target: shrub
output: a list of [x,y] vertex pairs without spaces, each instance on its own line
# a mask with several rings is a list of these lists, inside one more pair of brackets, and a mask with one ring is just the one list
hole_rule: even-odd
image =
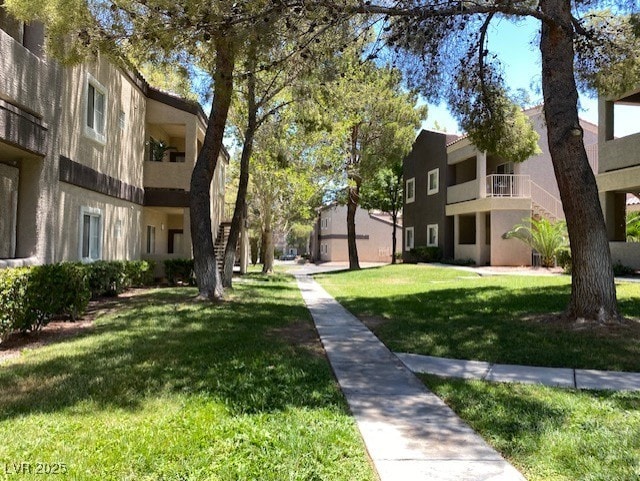
[[192,259],[170,259],[164,261],[165,269],[165,274],[170,285],[177,285],[179,281],[191,285],[195,285],[195,279],[193,269],[194,264]]
[[475,265],[475,261],[474,260],[469,258],[465,259],[458,259],[446,258],[448,259],[443,259],[440,261],[444,264],[460,266],[468,266]]
[[410,250],[410,253],[416,262],[439,262],[442,258],[442,251],[440,247],[436,246],[420,246],[414,248]]
[[126,280],[125,263],[120,261],[98,261],[84,265],[87,275],[88,284],[93,298],[101,296],[116,296],[124,290],[126,286]]
[[572,262],[571,253],[569,248],[564,248],[559,250],[556,254],[556,259],[557,265],[563,269],[566,274],[571,274],[572,270]]
[[0,270],[0,342],[2,342],[11,332],[15,330],[16,320],[24,319],[25,313],[25,296],[30,268],[11,268]]
[[59,264],[36,266],[29,271],[27,287],[25,295],[25,311],[23,317],[16,320],[17,324],[13,327],[22,331],[37,331],[50,322],[54,316],[63,315],[69,316],[73,320],[86,309],[90,296],[90,292],[87,281],[84,267],[80,264],[63,263]]
[[138,261],[126,261],[124,265],[125,273],[125,283],[126,287],[140,287],[152,285],[154,281],[154,277],[155,261],[140,260]]
[[624,276],[631,275],[635,273],[634,269],[624,265],[618,260],[612,267],[613,267],[614,276]]
[[0,342],[12,331],[36,331],[40,329],[56,316],[67,315],[73,320],[86,309],[90,295],[84,265],[69,263],[64,263],[26,268],[5,269],[0,271]]

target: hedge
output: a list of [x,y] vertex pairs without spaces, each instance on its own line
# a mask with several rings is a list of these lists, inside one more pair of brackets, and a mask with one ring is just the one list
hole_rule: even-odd
[[190,285],[195,285],[195,278],[193,270],[194,266],[193,259],[170,259],[164,261],[165,270],[165,274],[170,285],[176,285],[180,282],[189,284]]
[[438,262],[442,260],[442,249],[437,246],[421,246],[413,248],[409,251],[413,259],[417,262]]
[[99,261],[91,264],[71,263],[63,263],[29,267],[4,269],[0,270],[0,343],[13,331],[37,331],[57,316],[66,316],[73,321],[86,310],[90,297],[116,295],[128,287],[150,285],[153,281],[153,263],[146,261]]

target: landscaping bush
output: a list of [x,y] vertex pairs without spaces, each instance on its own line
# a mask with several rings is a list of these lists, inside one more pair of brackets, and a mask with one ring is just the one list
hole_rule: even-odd
[[25,312],[25,296],[30,268],[12,268],[0,270],[0,342],[2,342],[11,332],[15,330],[15,320],[24,318]]
[[470,266],[475,265],[475,261],[474,260],[469,258],[465,259],[459,259],[445,258],[447,259],[442,259],[440,262],[444,264],[450,265],[463,266]]
[[572,264],[571,253],[569,248],[565,248],[559,250],[556,254],[556,261],[557,265],[563,269],[566,274],[571,274],[572,268]]
[[126,287],[142,287],[152,285],[154,281],[154,277],[155,261],[140,260],[138,261],[126,261],[124,265],[125,273],[125,283]]
[[0,271],[0,341],[13,331],[37,331],[47,324],[54,316],[67,315],[73,320],[86,309],[90,295],[84,265],[69,263],[64,263],[23,268],[4,269]]
[[442,258],[442,251],[440,247],[434,246],[420,246],[410,250],[410,253],[416,262],[439,262]]
[[27,288],[25,294],[25,308],[23,316],[15,319],[14,329],[24,331],[37,331],[50,322],[53,317],[61,315],[69,316],[71,320],[75,320],[86,308],[91,294],[89,288],[84,267],[80,264],[68,263],[37,266],[30,269],[28,276]]
[[165,269],[165,274],[170,285],[177,285],[179,281],[191,285],[195,285],[195,279],[193,271],[193,259],[171,259],[164,261]]
[[631,275],[635,273],[634,269],[624,265],[618,260],[612,267],[613,267],[614,276],[626,276]]
[[126,282],[127,278],[126,274],[125,263],[120,261],[97,261],[83,266],[86,271],[88,283],[92,298],[103,296],[116,296],[124,290],[127,286]]

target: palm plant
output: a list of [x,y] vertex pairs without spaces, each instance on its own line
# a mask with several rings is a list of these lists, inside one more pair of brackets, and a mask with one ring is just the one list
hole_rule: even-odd
[[640,242],[640,211],[634,211],[628,213],[626,217],[626,242]]
[[533,218],[529,219],[523,219],[523,223],[515,226],[508,232],[504,234],[503,239],[515,238],[525,243],[540,254],[543,267],[553,267],[555,264],[555,257],[559,251],[567,246],[568,242],[566,223],[563,221],[552,222],[545,218]]

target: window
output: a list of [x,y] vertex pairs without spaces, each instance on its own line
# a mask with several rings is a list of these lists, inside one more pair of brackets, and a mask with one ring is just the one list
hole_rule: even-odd
[[155,252],[155,226],[147,226],[147,232],[146,253],[149,254],[154,254]]
[[327,218],[323,218],[322,220],[321,218],[321,229],[327,229],[328,227],[328,220]]
[[89,137],[101,143],[105,143],[106,139],[105,135],[106,117],[106,89],[97,82],[93,77],[89,76],[86,87],[86,111],[85,134]]
[[497,165],[496,169],[496,173],[499,174],[505,174],[510,175],[514,174],[514,163],[512,162],[508,162]]
[[411,178],[406,181],[406,203],[410,203],[415,201],[415,178]]
[[119,113],[118,120],[119,128],[122,132],[125,129],[126,125],[126,115],[124,111],[120,111]]
[[428,172],[428,183],[427,194],[430,195],[438,193],[439,189],[439,169],[435,169]]
[[86,207],[82,207],[80,219],[80,258],[84,261],[94,261],[102,258],[102,214],[100,210]]
[[414,248],[414,228],[412,227],[406,227],[405,230],[405,250],[410,250]]
[[427,246],[431,247],[432,246],[438,246],[438,226],[437,224],[433,224],[431,225],[427,225]]

